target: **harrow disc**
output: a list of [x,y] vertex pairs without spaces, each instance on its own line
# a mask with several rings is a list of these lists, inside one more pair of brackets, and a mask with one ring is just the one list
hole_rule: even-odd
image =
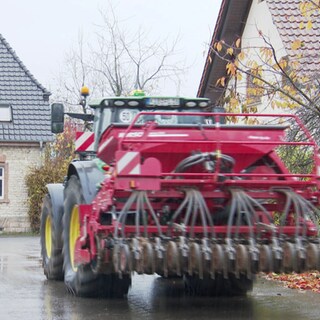
[[120,272],[119,261],[120,260],[119,256],[120,250],[120,246],[119,244],[115,244],[113,248],[112,257],[113,266],[116,273]]
[[248,271],[249,259],[249,254],[246,246],[241,244],[238,244],[236,247],[236,269],[237,273],[240,272],[246,272]]
[[120,274],[123,273],[127,273],[131,271],[131,267],[130,250],[128,245],[126,244],[115,244],[113,250],[113,254],[112,259],[113,265],[115,272]]
[[132,266],[132,270],[137,272],[138,274],[142,274],[143,272],[143,267],[142,263],[143,263],[142,253],[142,249],[140,241],[136,238],[133,238],[131,241],[131,252]]
[[154,257],[153,250],[152,246],[150,242],[144,242],[142,245],[142,268],[145,274],[153,274],[154,270]]
[[120,246],[119,253],[119,271],[123,273],[127,273],[130,272],[131,268],[130,250],[128,245],[126,244],[124,244]]
[[260,246],[259,253],[259,271],[264,272],[270,272],[272,271],[273,263],[273,256],[271,247],[268,245],[264,244]]
[[160,239],[161,238],[155,238],[154,249],[154,254],[155,268],[155,272],[160,275],[164,275],[165,268],[164,266],[165,262],[164,255],[164,247]]
[[320,261],[319,249],[318,245],[317,245],[313,243],[309,243],[307,247],[306,248],[306,266],[307,270],[314,270],[319,269]]
[[202,258],[201,251],[200,247],[198,243],[193,242],[193,243],[190,244],[189,249],[189,269],[189,275],[191,276],[194,274],[198,274],[201,279],[203,277],[202,264]]
[[296,260],[295,267],[294,271],[300,273],[304,272],[306,269],[306,252],[304,247],[297,249],[296,250]]
[[295,271],[296,267],[296,252],[294,244],[293,244],[290,242],[285,242],[284,246],[283,247],[283,267],[285,272],[290,272]]
[[180,257],[177,245],[174,241],[169,241],[166,248],[166,256],[167,268],[167,272],[170,276],[170,274],[174,274],[181,275],[180,266]]
[[225,257],[224,253],[223,246],[219,244],[213,244],[211,247],[211,252],[212,250],[211,256],[212,254],[211,261],[211,277],[214,277],[216,272],[222,272],[224,268],[224,261]]

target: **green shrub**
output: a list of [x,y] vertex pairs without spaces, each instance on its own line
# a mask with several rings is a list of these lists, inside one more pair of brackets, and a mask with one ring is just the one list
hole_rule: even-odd
[[44,197],[47,192],[46,185],[49,183],[62,183],[67,172],[68,165],[74,157],[75,124],[71,122],[66,122],[64,132],[57,135],[55,141],[46,145],[44,151],[42,165],[35,167],[31,167],[27,176],[26,177],[26,183],[28,195],[28,215],[30,224],[32,231],[38,233],[40,228],[40,219],[42,202]]

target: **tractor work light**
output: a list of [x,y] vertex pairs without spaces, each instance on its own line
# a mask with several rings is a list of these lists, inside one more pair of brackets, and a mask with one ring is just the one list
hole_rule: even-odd
[[137,101],[133,101],[135,100],[131,101],[128,102],[128,106],[133,107],[135,107],[139,105],[139,102]]
[[199,101],[199,105],[198,103],[199,107],[203,107],[201,108],[206,107],[210,104],[206,101],[201,101],[200,103]]
[[124,106],[125,104],[125,102],[121,100],[115,100],[114,103],[115,106]]
[[188,103],[187,101],[185,105],[188,107],[193,108],[191,107],[196,107],[197,105],[198,104],[194,101],[188,101]]

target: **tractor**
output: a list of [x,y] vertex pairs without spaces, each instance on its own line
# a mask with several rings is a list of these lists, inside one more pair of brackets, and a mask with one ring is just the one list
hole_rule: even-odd
[[[319,212],[320,159],[315,141],[297,116],[290,114],[227,114],[220,108],[213,107],[207,98],[134,96],[102,98],[91,102],[92,114],[84,115],[85,120],[92,119],[93,131],[78,135],[76,144],[81,159],[70,162],[64,183],[47,185],[47,194],[44,199],[41,216],[41,251],[44,273],[49,280],[64,280],[67,290],[78,296],[93,297],[124,297],[128,292],[133,274],[156,274],[164,278],[179,278],[185,282],[186,291],[194,294],[211,296],[230,295],[244,295],[252,289],[256,276],[260,272],[301,272],[320,269]],[[52,132],[57,133],[63,131],[64,108],[62,104],[52,104]],[[290,168],[288,161],[294,161],[294,155],[302,152],[310,159],[310,170],[299,172]],[[288,132],[299,129],[297,139],[288,139]],[[284,156],[284,150],[292,150],[291,160]]]

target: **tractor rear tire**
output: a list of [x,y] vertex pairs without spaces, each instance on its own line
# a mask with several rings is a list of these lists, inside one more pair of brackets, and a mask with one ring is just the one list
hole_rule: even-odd
[[77,176],[72,175],[68,181],[64,190],[64,200],[63,233],[63,247],[64,269],[64,281],[68,291],[77,296],[90,297],[98,296],[99,277],[91,270],[90,265],[81,265],[75,268],[73,260],[74,252],[74,241],[70,240],[72,230],[80,235],[80,225],[74,226],[71,221],[75,214],[73,211],[75,206],[84,203],[83,191],[79,180]]
[[[79,220],[73,218],[76,213],[74,210],[74,206],[85,203],[82,189],[78,176],[72,175],[66,184],[64,198],[63,236],[64,277],[65,284],[68,291],[77,296],[86,297],[123,297],[128,291],[131,284],[131,280],[130,276],[124,276],[120,279],[114,274],[109,275],[101,274],[96,274],[93,270],[90,264],[75,266],[72,260],[74,256],[73,249],[74,251],[74,242],[75,238],[74,233],[80,234],[80,225]],[[72,225],[72,223],[77,222],[78,226]]]
[[52,206],[52,202],[49,194],[47,194],[44,199],[42,207],[40,229],[40,238],[41,250],[42,262],[44,273],[49,280],[63,280],[64,275],[63,272],[62,238],[62,217],[63,213],[58,213],[54,215]]

